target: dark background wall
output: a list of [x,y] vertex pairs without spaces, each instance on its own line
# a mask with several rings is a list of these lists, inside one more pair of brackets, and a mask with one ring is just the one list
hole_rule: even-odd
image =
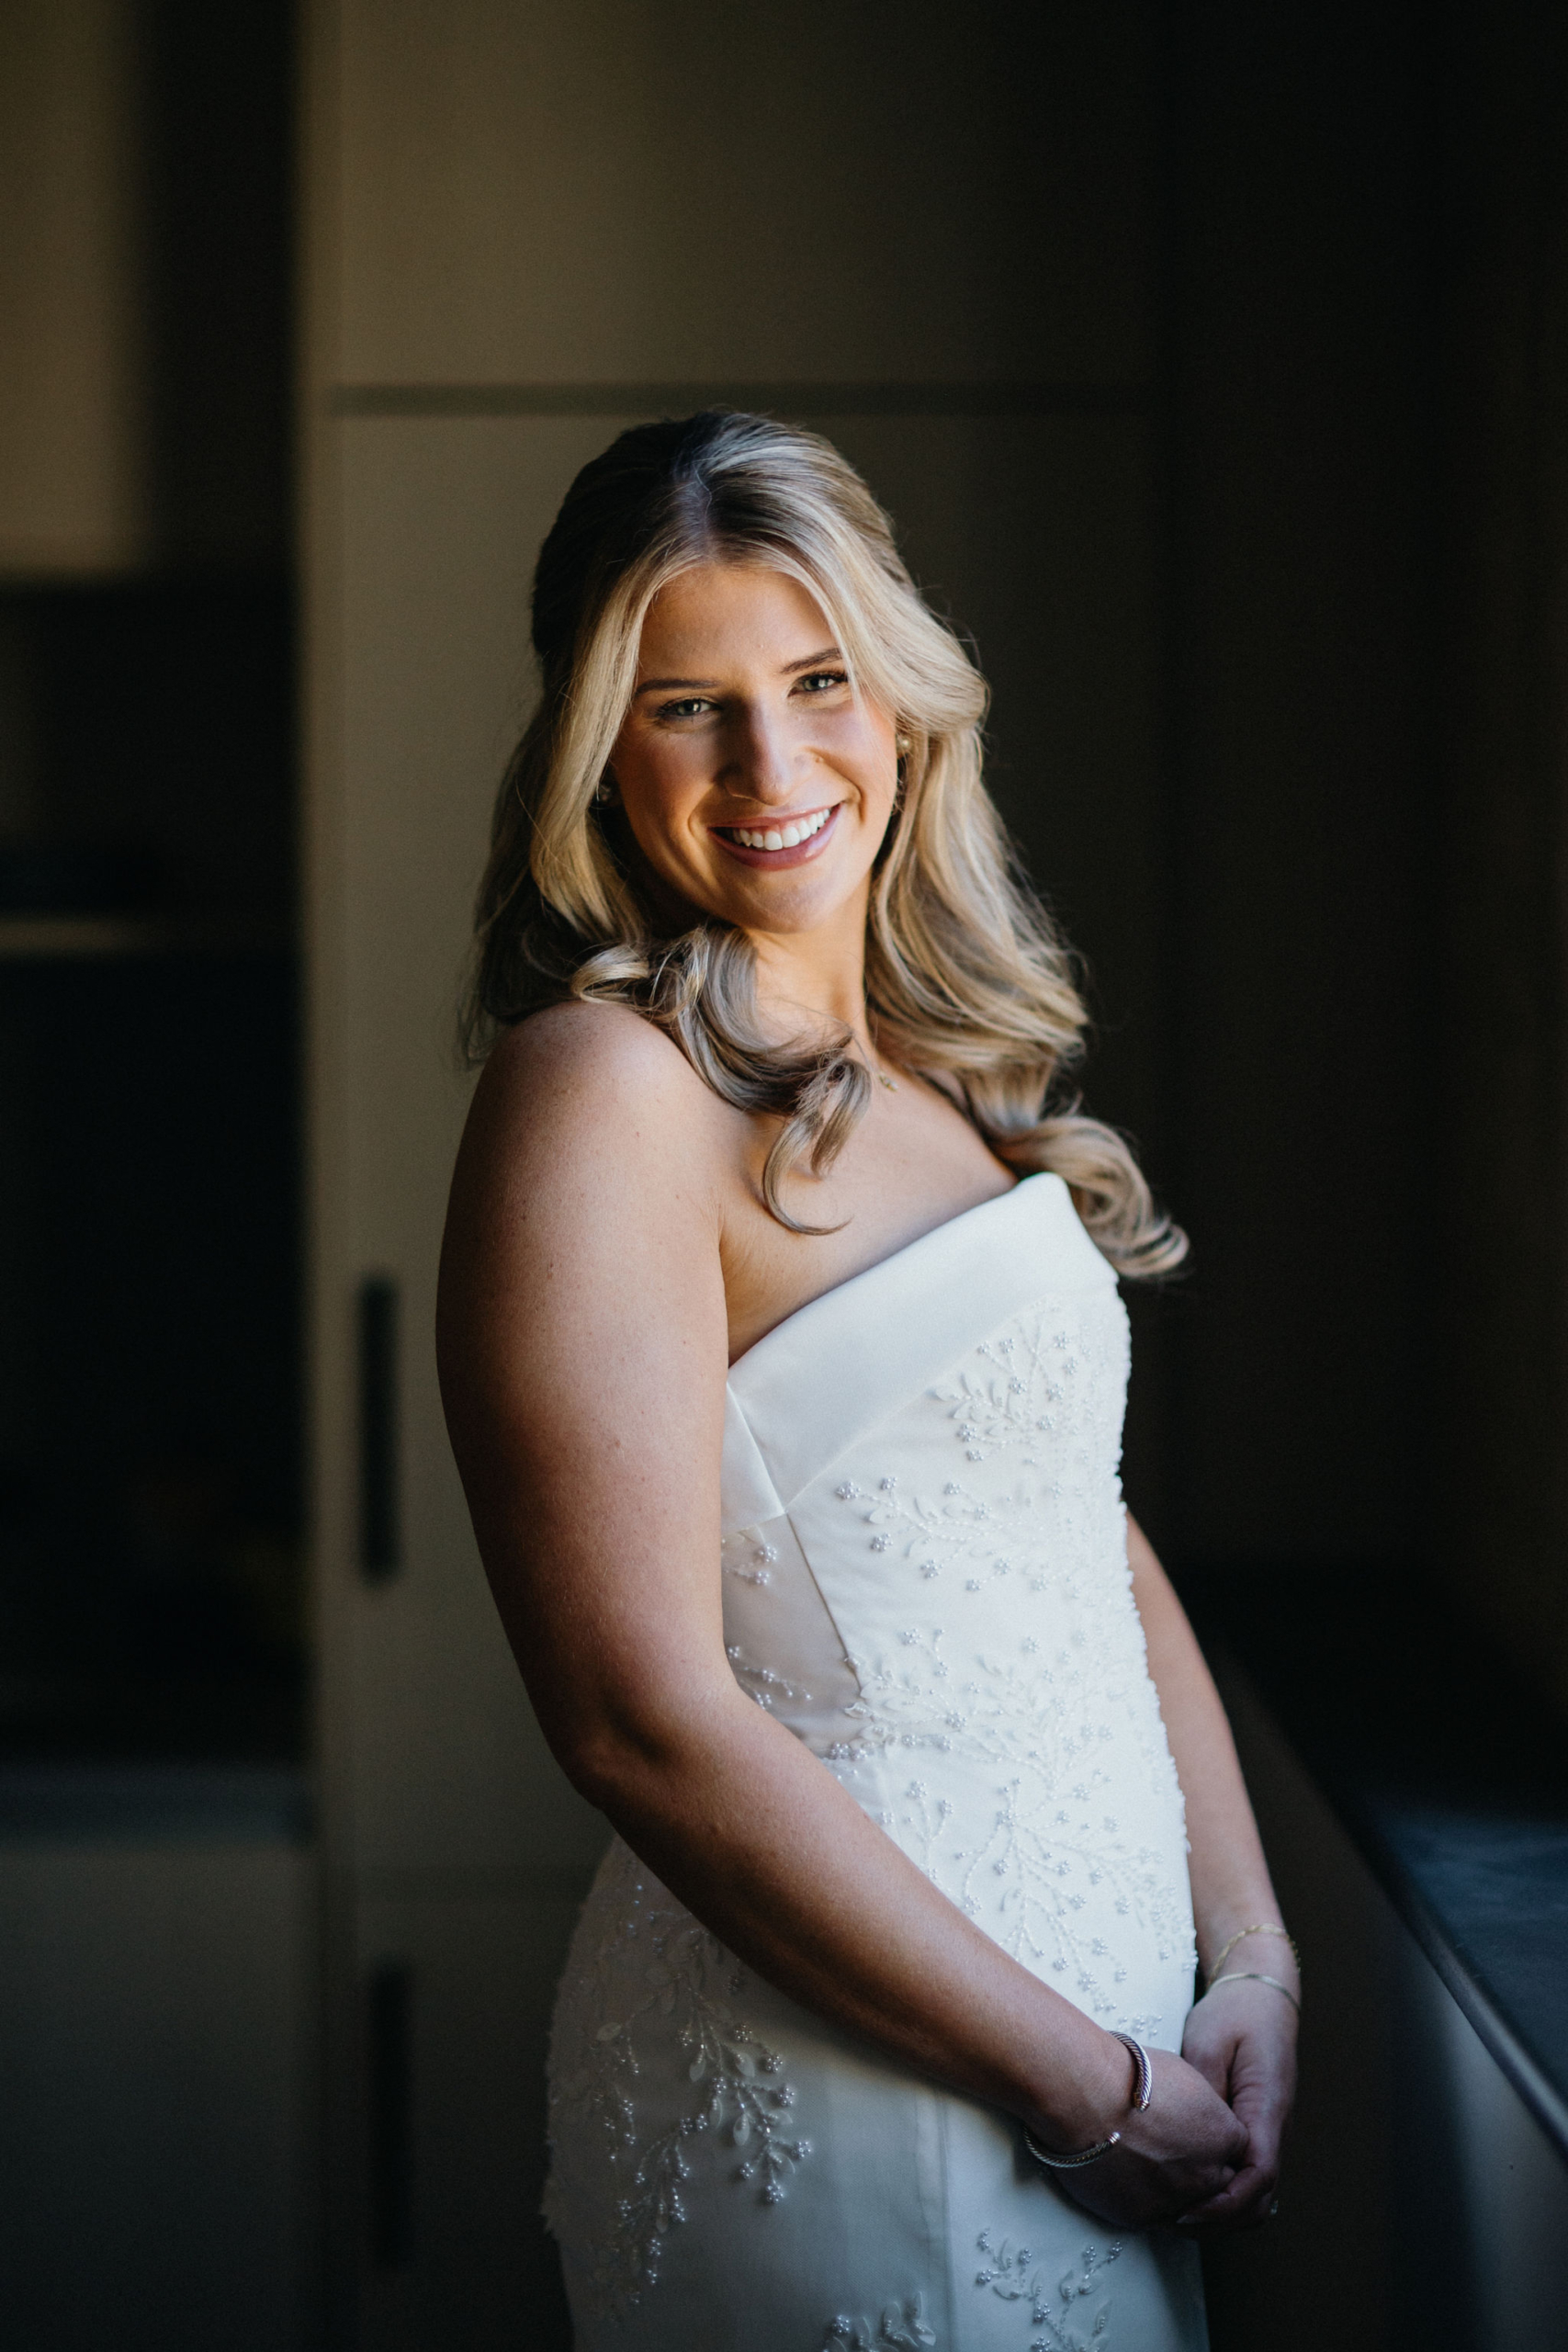
[[1429,1307],[1435,1173],[1427,1148],[1437,831],[1432,770],[1434,467],[1430,39],[1414,9],[1253,10],[1201,6],[1172,10],[1166,89],[1167,585],[1165,1081],[1173,1190],[1194,1238],[1191,1283],[1174,1317],[1168,1504],[1173,1550],[1183,1559],[1304,1571],[1409,1556],[1427,1539]]
[[1515,1],[1495,10],[1449,9],[1440,115],[1446,171],[1441,218],[1448,298],[1444,308],[1442,738],[1437,768],[1441,813],[1440,1073],[1434,1148],[1444,1168],[1439,1258],[1444,1275],[1436,1356],[1441,1555],[1450,1587],[1560,1710],[1568,1703],[1568,1182],[1564,1046],[1568,1034],[1565,649],[1568,529],[1568,22],[1561,10]]
[[227,0],[217,8],[195,0],[138,0],[145,115],[152,382],[151,471],[157,537],[165,563],[284,570],[291,557],[294,516],[292,461],[296,19],[290,0]]
[[[1194,1238],[1191,1274],[1151,1313],[1161,1409],[1134,1428],[1129,1465],[1178,1564],[1292,1578],[1379,1575],[1446,1593],[1559,1701],[1568,1692],[1563,1472],[1562,788],[1564,28],[1544,6],[1254,10],[1198,1],[1165,12],[1157,239],[1165,691],[1158,743],[1162,889],[1157,986],[1139,1012],[1157,1039],[1160,1095],[1149,1158]],[[1108,903],[1090,956],[1110,975],[1129,967]]]
[[[216,11],[178,0],[141,0],[130,9],[68,10],[50,31],[63,132],[44,128],[33,164],[121,219],[141,392],[122,422],[138,480],[139,537],[115,564],[51,561],[20,545],[8,505],[0,577],[0,1755],[299,1755],[303,1740],[299,1059],[295,934],[296,707],[292,576],[293,21],[276,0],[239,0]],[[98,168],[66,101],[97,72],[107,26],[124,152]],[[55,296],[8,346],[8,366],[39,368],[40,320],[91,322],[90,288],[70,283],[71,242],[58,237]],[[11,265],[39,220],[74,216],[46,187],[33,212],[11,173],[3,194]],[[62,374],[68,397],[97,348],[85,326]],[[5,479],[41,472],[48,454],[11,448]],[[37,63],[38,18],[10,28],[17,56]]]

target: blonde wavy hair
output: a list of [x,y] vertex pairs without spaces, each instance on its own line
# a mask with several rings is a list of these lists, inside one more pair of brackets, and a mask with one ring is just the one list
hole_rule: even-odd
[[657,922],[624,817],[598,790],[633,695],[642,622],[658,591],[682,570],[706,561],[767,566],[801,582],[824,610],[856,689],[895,716],[903,750],[897,803],[874,871],[866,944],[867,1011],[879,1054],[945,1089],[1008,1166],[1062,1175],[1090,1236],[1122,1274],[1165,1273],[1185,1256],[1186,1237],[1156,1209],[1127,1143],[1063,1092],[1082,1049],[1087,1018],[1069,952],[1025,881],[981,777],[987,686],[954,633],[925,605],[897,550],[889,521],[854,469],[820,436],[755,415],[716,410],[627,430],[576,477],[540,553],[533,593],[532,636],[542,675],[542,697],[503,778],[477,911],[477,951],[463,1025],[469,1058],[481,1059],[499,1033],[545,1005],[572,999],[626,1003],[667,1033],[704,1080],[728,1103],[781,1123],[763,1171],[769,1210],[791,1230],[817,1232],[785,1210],[780,1190],[788,1175],[829,1170],[870,1102],[871,1076],[847,1033],[771,1039],[756,1012],[754,952],[745,933],[706,916],[673,936]]

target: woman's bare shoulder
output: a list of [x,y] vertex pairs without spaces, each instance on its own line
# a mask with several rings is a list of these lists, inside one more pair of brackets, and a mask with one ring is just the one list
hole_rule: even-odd
[[505,1031],[487,1060],[480,1086],[502,1093],[536,1114],[558,1100],[580,1103],[586,1113],[606,1107],[626,1113],[656,1112],[665,1102],[676,1104],[689,1116],[694,1103],[714,1099],[677,1046],[651,1022],[626,1005],[574,1001],[546,1007]]
[[715,1170],[734,1146],[726,1130],[735,1118],[696,1075],[678,1047],[652,1023],[626,1006],[574,1001],[542,1009],[506,1032],[491,1052],[476,1091],[465,1151],[494,1149],[536,1171],[542,1159],[583,1170],[591,1161],[606,1175],[651,1174],[659,1163],[674,1159],[689,1177],[712,1151]]
[[721,1386],[727,1338],[720,1241],[723,1154],[701,1099],[707,1093],[673,1045],[626,1008],[570,1004],[532,1016],[499,1041],[479,1078],[454,1175],[443,1248],[437,1320],[438,1353],[449,1415],[485,1422],[487,1395],[505,1396],[528,1427],[541,1428],[591,1373],[601,1402],[624,1376],[637,1388],[622,1343],[631,1317],[640,1329],[634,1363],[715,1363]]

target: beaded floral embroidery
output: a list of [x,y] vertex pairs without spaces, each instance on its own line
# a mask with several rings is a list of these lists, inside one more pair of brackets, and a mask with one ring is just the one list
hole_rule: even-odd
[[913,2298],[886,2305],[878,2320],[871,2321],[839,2313],[827,2325],[819,2352],[926,2352],[939,2342],[933,2331],[924,2323],[924,2297],[917,2293]]
[[[701,2134],[735,2152],[731,2179],[753,2185],[761,2203],[776,2205],[795,2167],[811,2154],[810,2142],[785,2133],[796,2096],[783,2075],[784,2063],[734,2011],[730,2002],[745,1989],[745,1973],[718,1939],[665,1893],[617,1840],[583,1916],[588,1928],[603,1899],[614,1925],[592,1956],[575,1950],[558,2013],[550,2083],[552,2137],[569,2108],[599,2125],[601,2152],[613,2171],[615,2226],[595,2244],[592,2286],[598,2312],[628,2312],[658,2280],[663,2240],[686,2216],[684,2191]],[[673,2039],[691,2093],[677,2119],[649,2141],[639,2132],[635,2093],[641,2071],[636,2030],[644,2022],[661,2039]],[[545,2203],[547,2220],[558,2228],[564,2220],[562,2185],[553,2175]],[[641,1965],[628,1970],[629,1945],[640,1946]],[[638,1987],[629,2007],[626,1992],[634,1975]]]
[[1028,2247],[996,2243],[989,2230],[981,2233],[976,2242],[982,2263],[975,2277],[975,2285],[1010,2301],[1027,2301],[1033,2324],[1043,2332],[1032,2340],[1028,2352],[1092,2352],[1106,2342],[1111,2314],[1110,2301],[1102,2300],[1094,2310],[1087,2335],[1077,2323],[1080,2304],[1102,2290],[1105,2274],[1120,2257],[1122,2247],[1116,2242],[1102,2249],[1085,2245],[1077,2267],[1063,2273],[1053,2290]]

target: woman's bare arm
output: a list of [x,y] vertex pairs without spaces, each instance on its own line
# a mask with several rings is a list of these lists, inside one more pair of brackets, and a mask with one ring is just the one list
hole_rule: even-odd
[[[1129,1561],[1164,1721],[1185,1800],[1199,1957],[1206,1976],[1229,1939],[1253,1925],[1283,1926],[1225,1713],[1185,1613],[1142,1530],[1129,1518]],[[1277,2183],[1280,2143],[1294,2096],[1296,2011],[1274,1986],[1246,1980],[1221,1987],[1190,2012],[1182,2053],[1227,2100],[1248,2129],[1247,2160],[1230,2185],[1197,2214],[1206,2227],[1247,2227],[1266,2216]],[[1289,1939],[1272,1935],[1246,1938],[1226,1957],[1223,1971],[1260,1971],[1300,1994],[1299,1973]]]
[[811,1753],[738,1688],[724,1651],[720,1594],[718,1476],[727,1355],[714,1101],[667,1041],[634,1016],[609,1008],[572,1008],[532,1021],[502,1046],[480,1083],[455,1180],[442,1279],[439,1351],[449,1426],[497,1601],[546,1735],[569,1774],[681,1900],[761,1973],[814,2009],[955,2088],[1019,2116],[1050,2143],[1070,2149],[1121,2127],[1126,2146],[1093,2170],[1103,2209],[1127,2222],[1162,2217],[1224,2184],[1243,2137],[1215,2093],[1180,2060],[1157,2058],[1156,2098],[1146,2115],[1128,2119],[1129,2064],[1121,2044],[1011,1959],[941,1894]]

